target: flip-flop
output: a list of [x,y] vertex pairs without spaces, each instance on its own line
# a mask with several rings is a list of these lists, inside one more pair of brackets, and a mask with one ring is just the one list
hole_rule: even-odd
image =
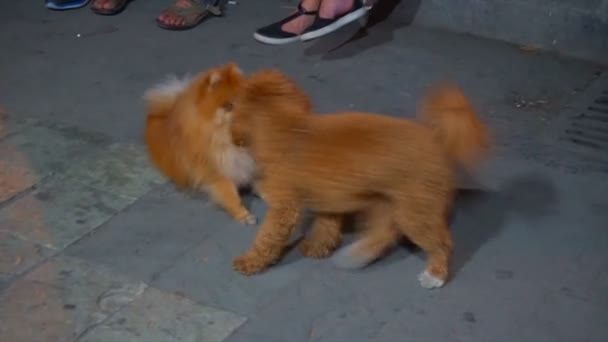
[[190,29],[197,26],[210,15],[217,16],[222,16],[223,12],[223,9],[220,4],[220,1],[214,1],[213,4],[202,4],[199,2],[193,0],[191,6],[185,7],[179,7],[174,4],[163,11],[163,13],[170,13],[176,16],[178,16],[184,19],[184,24],[180,25],[175,25],[165,24],[162,20],[156,19],[158,26],[164,29],[175,31],[181,31]]
[[111,0],[114,2],[114,6],[112,8],[108,9],[102,9],[94,7],[92,3],[90,7],[93,12],[99,15],[105,15],[107,16],[116,15],[122,12],[127,6],[130,1],[131,0]]
[[64,10],[75,9],[80,8],[86,5],[89,1],[90,0],[45,0],[45,7],[52,10]]

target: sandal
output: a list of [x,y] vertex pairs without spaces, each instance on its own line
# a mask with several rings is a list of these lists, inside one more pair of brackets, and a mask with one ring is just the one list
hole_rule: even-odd
[[52,10],[66,10],[79,8],[84,6],[90,1],[88,0],[45,0],[45,7]]
[[188,30],[198,25],[210,15],[218,16],[222,16],[223,12],[223,9],[219,1],[215,1],[211,4],[201,4],[199,1],[191,0],[191,6],[185,7],[179,7],[174,4],[163,11],[163,13],[170,13],[176,16],[178,16],[184,19],[184,23],[180,25],[167,24],[157,18],[156,20],[158,26],[164,29],[176,31]]
[[302,35],[284,31],[281,27],[286,23],[294,19],[303,15],[311,15],[316,16],[319,11],[309,11],[304,9],[300,2],[297,7],[297,12],[279,21],[259,29],[254,34],[254,38],[258,41],[267,44],[276,45],[285,44],[297,41],[299,41],[301,36]]
[[352,8],[347,12],[335,18],[323,18],[318,15],[313,23],[301,36],[301,41],[306,41],[318,38],[322,36],[333,32],[365,16],[371,8],[370,1],[354,0]]
[[109,0],[113,2],[114,6],[111,8],[107,9],[94,7],[94,0],[90,7],[93,12],[99,15],[105,15],[107,16],[116,15],[122,12],[127,6],[130,1],[131,0]]

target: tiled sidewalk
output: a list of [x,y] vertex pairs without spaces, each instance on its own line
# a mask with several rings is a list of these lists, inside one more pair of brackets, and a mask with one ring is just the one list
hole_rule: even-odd
[[220,342],[243,323],[245,318],[229,312],[197,304],[182,295],[160,291],[141,282],[108,270],[104,267],[60,254],[63,249],[89,234],[126,208],[156,185],[164,182],[148,164],[146,155],[141,146],[122,144],[109,144],[105,137],[70,127],[36,122],[20,122],[5,118],[0,133],[0,268],[0,341],[21,342],[53,342],[66,341],[109,342],[120,341],[167,342],[171,341]]

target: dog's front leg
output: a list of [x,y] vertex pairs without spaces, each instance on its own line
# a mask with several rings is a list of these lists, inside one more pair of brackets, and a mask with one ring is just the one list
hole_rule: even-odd
[[254,182],[252,185],[252,192],[258,197],[263,200],[265,200],[264,193],[262,189],[262,183],[258,182]]
[[299,208],[295,206],[286,206],[274,207],[270,206],[263,223],[261,225],[252,247],[249,251],[235,259],[233,263],[233,268],[237,271],[248,276],[262,271],[279,260],[287,243],[298,223],[300,215]]
[[237,220],[242,223],[251,225],[256,223],[256,217],[247,210],[243,205],[236,187],[232,182],[232,181],[225,177],[221,177],[210,183],[209,191],[213,200],[222,207],[233,217]]

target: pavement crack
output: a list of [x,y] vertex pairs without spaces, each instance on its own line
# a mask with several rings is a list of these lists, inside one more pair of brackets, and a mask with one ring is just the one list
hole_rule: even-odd
[[83,337],[84,337],[91,331],[102,324],[109,319],[112,315],[110,315],[101,321],[93,324],[84,329],[82,332],[77,335],[73,342],[77,342],[81,341]]
[[1,210],[9,206],[13,203],[33,192],[37,189],[37,184],[33,184],[33,185],[29,187],[24,189],[5,200],[1,202],[0,203],[0,210]]

